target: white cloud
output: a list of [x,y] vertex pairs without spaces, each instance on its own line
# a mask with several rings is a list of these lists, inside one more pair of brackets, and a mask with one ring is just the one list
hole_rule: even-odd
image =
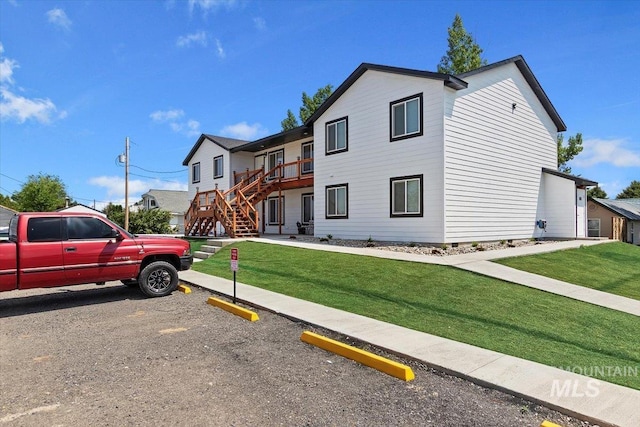
[[1,42],[0,44],[0,83],[5,83],[12,84],[14,83],[13,78],[13,69],[19,67],[16,61],[8,58],[1,58],[4,52],[4,48]]
[[31,118],[41,123],[49,123],[54,119],[61,119],[67,116],[66,111],[62,111],[56,115],[57,109],[54,103],[49,98],[27,98],[13,92],[12,88],[15,82],[13,77],[14,69],[19,67],[16,61],[12,59],[4,57],[4,47],[0,42],[0,118],[2,121],[9,120],[13,120],[19,123],[23,123]]
[[254,140],[259,138],[268,134],[268,129],[264,128],[261,124],[257,123],[250,125],[245,122],[241,122],[236,124],[227,126],[220,131],[221,135],[244,140]]
[[224,50],[220,41],[221,40],[215,39],[216,43],[217,53],[220,58],[225,58],[226,56],[226,54]]
[[219,8],[224,7],[228,9],[232,8],[237,2],[236,0],[189,0],[188,4],[190,13],[191,13],[198,8],[202,10],[205,16],[210,12],[217,10]]
[[179,47],[188,47],[194,44],[199,44],[206,48],[208,41],[208,34],[204,31],[200,31],[195,33],[184,35],[186,36],[181,36],[177,39],[176,44]]
[[158,110],[150,114],[151,119],[157,122],[161,122],[172,121],[177,120],[184,116],[184,110],[175,109],[173,110],[162,111]]
[[260,17],[254,17],[253,20],[254,24],[256,29],[262,31],[266,30],[266,22],[264,18]]
[[179,109],[174,109],[172,110],[162,111],[158,110],[150,114],[150,118],[155,122],[160,123],[168,123],[170,128],[175,132],[190,137],[198,136],[201,135],[200,124],[197,120],[189,119],[183,120],[185,114],[183,110]]
[[630,143],[625,139],[599,139],[586,139],[583,143],[583,151],[572,161],[576,166],[583,167],[591,167],[601,163],[606,164],[611,164],[617,167],[640,167],[640,151],[627,148]]
[[66,30],[70,29],[72,22],[63,10],[59,8],[55,8],[46,12],[47,17],[49,22],[53,24]]

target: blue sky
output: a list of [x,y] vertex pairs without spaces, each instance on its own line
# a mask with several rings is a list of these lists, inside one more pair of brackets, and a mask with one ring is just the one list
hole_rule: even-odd
[[131,139],[130,204],[150,189],[187,189],[187,171],[181,163],[202,132],[250,140],[277,133],[288,108],[297,114],[303,90],[310,94],[329,83],[336,87],[362,62],[367,62],[433,71],[447,48],[447,29],[459,12],[467,30],[473,34],[490,63],[522,54],[568,127],[565,137],[582,132],[585,150],[570,163],[574,174],[598,181],[612,199],[633,180],[640,180],[640,77],[640,2],[628,1],[472,1],[251,1],[247,0],[89,1],[0,0],[0,194],[9,195],[18,190],[29,175],[43,173],[59,176],[76,202],[100,208],[107,202],[124,202],[124,168],[116,162],[127,136]]

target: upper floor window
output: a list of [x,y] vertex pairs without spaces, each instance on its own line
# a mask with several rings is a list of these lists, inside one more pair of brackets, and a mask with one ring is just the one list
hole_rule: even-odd
[[302,167],[302,173],[304,174],[313,172],[313,142],[308,142],[301,145],[302,154],[301,158],[303,159]]
[[348,121],[347,116],[327,123],[325,135],[326,143],[326,154],[331,154],[349,150],[348,149]]
[[213,160],[214,179],[223,177],[223,155],[216,157]]
[[423,216],[423,211],[422,194],[423,186],[422,188],[423,175],[414,175],[416,176],[399,177],[390,179],[391,185],[391,217],[402,216]]
[[422,93],[396,101],[390,103],[391,141],[403,139],[421,135],[423,134],[422,127]]
[[198,162],[199,163],[194,163],[192,166],[192,183],[196,183],[200,182],[200,163]]

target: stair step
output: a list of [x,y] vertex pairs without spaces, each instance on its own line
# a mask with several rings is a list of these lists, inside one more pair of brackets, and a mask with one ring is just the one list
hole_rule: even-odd
[[207,259],[215,254],[213,254],[213,253],[201,251],[195,251],[193,252],[193,256],[194,258],[203,259]]

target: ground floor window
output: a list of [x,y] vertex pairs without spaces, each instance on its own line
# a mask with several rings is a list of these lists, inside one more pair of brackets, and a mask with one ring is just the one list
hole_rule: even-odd
[[594,219],[588,219],[588,237],[600,237],[600,221],[599,217]]
[[326,188],[326,219],[341,218],[348,218],[348,184],[338,184],[340,185],[328,186]]
[[391,217],[406,216],[423,216],[423,205],[422,201],[423,185],[423,175],[410,176],[391,178],[390,183]]
[[314,220],[314,196],[311,192],[310,194],[302,194],[302,224],[308,225],[312,221]]
[[267,208],[268,216],[267,221],[268,225],[284,225],[284,197],[280,198],[276,197],[271,197],[267,199]]

